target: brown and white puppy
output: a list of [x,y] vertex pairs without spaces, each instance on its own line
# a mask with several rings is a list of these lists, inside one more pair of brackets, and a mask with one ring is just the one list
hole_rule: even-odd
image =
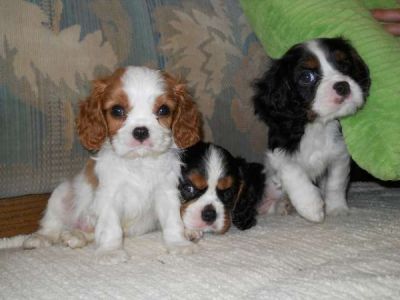
[[183,223],[180,217],[180,204],[178,187],[181,163],[179,156],[180,148],[185,148],[197,142],[200,138],[200,121],[199,114],[184,86],[169,74],[143,67],[131,66],[117,70],[110,76],[93,82],[93,86],[90,96],[81,104],[77,125],[80,141],[87,149],[97,152],[89,160],[85,167],[76,177],[59,185],[52,194],[38,232],[24,242],[24,248],[35,248],[52,244],[60,241],[72,248],[83,246],[94,237],[97,247],[96,254],[101,263],[112,264],[127,260],[128,256],[123,249],[123,236],[144,234],[161,226],[166,245],[171,251],[188,252],[192,250],[193,244],[185,239]]

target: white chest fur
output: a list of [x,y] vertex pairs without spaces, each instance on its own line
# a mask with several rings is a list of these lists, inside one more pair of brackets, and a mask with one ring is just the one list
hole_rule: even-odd
[[347,149],[340,131],[339,122],[335,120],[326,124],[317,122],[307,125],[303,136],[300,143],[299,148],[296,152],[289,154],[279,149],[267,152],[267,165],[270,165],[274,170],[278,172],[287,164],[295,164],[301,167],[307,174],[312,181],[316,179],[325,173],[330,164],[340,157],[348,155]]

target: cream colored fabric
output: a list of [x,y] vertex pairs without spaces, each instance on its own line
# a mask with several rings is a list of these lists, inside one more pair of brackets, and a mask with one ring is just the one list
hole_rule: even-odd
[[29,251],[19,250],[0,250],[0,299],[291,299],[400,299],[400,189],[386,189],[376,186],[357,185],[351,189],[351,215],[329,218],[322,224],[312,224],[296,216],[261,218],[257,227],[245,232],[234,230],[223,236],[206,235],[197,254],[186,256],[166,255],[161,244],[161,236],[158,231],[141,237],[127,239],[125,246],[133,258],[127,263],[115,266],[101,266],[93,263],[93,246],[76,251],[61,247]]

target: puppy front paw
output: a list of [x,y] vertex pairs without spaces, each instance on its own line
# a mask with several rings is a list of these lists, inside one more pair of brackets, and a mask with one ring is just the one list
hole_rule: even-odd
[[199,250],[199,246],[197,244],[185,240],[185,241],[169,243],[166,245],[168,253],[177,255],[178,254],[183,254],[185,255],[192,254],[198,251]]
[[301,216],[307,220],[312,222],[319,223],[323,222],[325,216],[324,211],[324,202],[320,199],[313,199],[312,201],[308,201],[299,206],[295,206],[295,207],[297,211]]
[[123,249],[108,250],[104,250],[98,249],[96,252],[96,262],[102,265],[114,265],[128,261],[130,257],[129,256],[127,252]]
[[197,243],[203,236],[203,231],[199,230],[194,230],[185,228],[184,234],[185,238],[192,242]]

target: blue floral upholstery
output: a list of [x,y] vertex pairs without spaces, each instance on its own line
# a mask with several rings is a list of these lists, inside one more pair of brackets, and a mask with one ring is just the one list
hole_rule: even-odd
[[12,0],[0,1],[0,198],[28,194],[49,192],[62,180],[74,174],[83,166],[88,154],[80,145],[75,133],[74,122],[77,111],[77,103],[87,95],[92,79],[110,73],[118,66],[141,65],[164,69],[187,80],[195,100],[203,115],[205,138],[228,148],[236,155],[240,155],[252,160],[261,160],[266,140],[265,128],[254,118],[249,100],[251,95],[251,82],[266,66],[268,59],[246,20],[237,0],[190,0],[112,0]]

